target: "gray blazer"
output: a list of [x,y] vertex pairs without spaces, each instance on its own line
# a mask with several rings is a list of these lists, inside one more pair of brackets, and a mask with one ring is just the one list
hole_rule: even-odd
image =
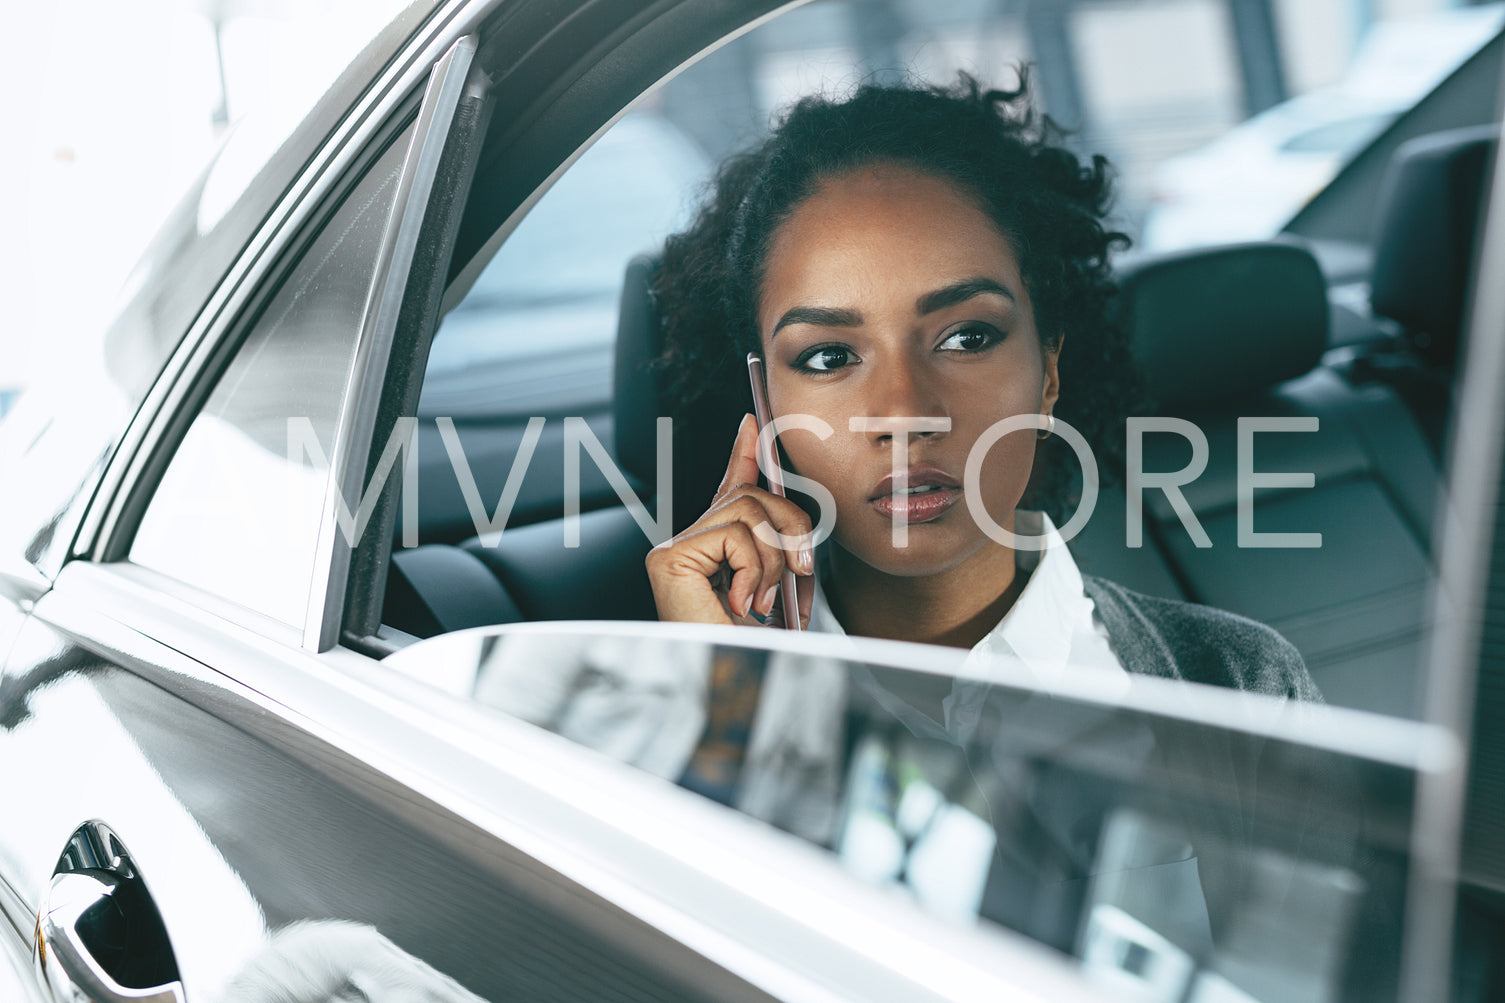
[[1230,612],[1186,602],[1136,593],[1105,579],[1083,574],[1083,585],[1107,628],[1111,645],[1128,671],[1321,703],[1322,697],[1296,648],[1270,627]]

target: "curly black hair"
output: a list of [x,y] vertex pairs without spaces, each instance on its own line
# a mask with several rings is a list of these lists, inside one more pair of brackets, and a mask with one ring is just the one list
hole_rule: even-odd
[[[747,401],[744,356],[759,347],[756,317],[768,250],[780,225],[827,179],[876,163],[895,163],[938,176],[973,197],[1007,239],[1017,256],[1044,349],[1059,347],[1060,395],[1055,413],[1082,433],[1099,458],[1109,457],[1108,475],[1121,465],[1124,418],[1139,404],[1142,383],[1133,364],[1126,331],[1110,310],[1116,289],[1110,273],[1110,252],[1128,246],[1130,238],[1105,226],[1112,193],[1110,166],[1102,155],[1084,163],[1063,144],[1067,134],[1029,104],[1027,73],[1021,70],[1017,90],[986,89],[965,73],[953,87],[867,84],[843,101],[809,96],[792,106],[762,145],[724,161],[692,226],[667,240],[654,288],[666,348],[659,362],[677,418],[691,414],[699,400]],[[1054,439],[1042,444],[1025,502],[1059,518],[1074,506],[1078,466],[1070,450]]]

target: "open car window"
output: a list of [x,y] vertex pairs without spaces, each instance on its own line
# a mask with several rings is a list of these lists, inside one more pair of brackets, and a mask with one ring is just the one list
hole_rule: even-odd
[[[1246,143],[1267,116],[1305,123],[1272,143],[1352,147],[1356,134],[1410,117],[1393,110],[1313,124],[1297,105],[1349,71],[1373,85],[1372,50],[1395,54],[1408,27],[1432,41],[1387,99],[1397,103],[1450,72],[1465,72],[1498,31],[1491,12],[1387,11],[1372,24],[1348,26],[1368,47],[1355,57],[1300,48],[1316,24],[1283,6],[1277,54],[1290,68],[1291,103],[1250,114],[1272,95],[1249,83],[1260,53],[1231,29],[1223,4],[1082,5],[1066,21],[1015,11],[922,10],[879,3],[816,2],[788,11],[710,53],[646,95],[581,154],[525,213],[455,272],[464,276],[434,338],[418,408],[416,510],[403,516],[424,546],[395,548],[383,623],[419,637],[491,621],[655,616],[641,562],[648,548],[699,515],[720,475],[740,405],[732,399],[714,420],[682,422],[672,431],[672,485],[665,491],[657,419],[671,412],[652,368],[659,352],[651,280],[664,235],[683,225],[715,163],[765,134],[771,115],[802,93],[840,94],[863,80],[901,78],[946,82],[966,70],[990,85],[1013,86],[1020,61],[1028,61],[1037,102],[1057,120],[1082,127],[1065,140],[1077,149],[1107,152],[1120,180],[1112,222],[1147,242],[1165,205],[1153,179],[1196,143]],[[1379,315],[1346,262],[1334,278],[1327,248],[1313,242],[1307,255],[1279,249],[1191,258],[1188,266],[1135,274],[1138,248],[1115,262],[1151,381],[1140,428],[1135,498],[1123,469],[1107,469],[1091,520],[1071,545],[1081,570],[1147,594],[1204,603],[1269,624],[1294,644],[1329,702],[1413,718],[1423,713],[1422,660],[1451,356],[1430,359],[1392,317]],[[1118,30],[1142,33],[1146,44],[1110,52]],[[1223,83],[1211,92],[1175,91],[1210,74]],[[1198,183],[1222,184],[1211,167]],[[1302,588],[1275,585],[1292,574]],[[1094,54],[1071,65],[1069,51]],[[1249,236],[1230,224],[1227,240]]]

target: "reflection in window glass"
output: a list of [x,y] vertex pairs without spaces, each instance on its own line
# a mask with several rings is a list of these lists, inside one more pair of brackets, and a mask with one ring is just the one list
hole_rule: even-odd
[[1401,929],[1389,920],[1405,909],[1411,799],[1433,730],[1406,722],[1360,721],[1320,706],[1159,679],[1104,677],[1081,665],[1071,690],[1040,691],[1030,670],[1004,656],[970,661],[953,676],[885,666],[883,647],[853,638],[850,659],[685,640],[664,633],[519,631],[487,637],[469,633],[438,639],[387,658],[387,664],[578,743],[816,844],[847,872],[952,923],[1004,925],[1080,959],[1086,974],[1133,999],[1369,1001],[1395,983]]
[[1276,56],[1290,98],[1262,111],[1195,149],[1177,152],[1155,165],[1149,179],[1150,200],[1139,245],[1145,250],[1159,250],[1267,238],[1282,230],[1299,210],[1394,120],[1428,93],[1501,29],[1503,6],[1453,7],[1435,3],[1358,4],[1340,0],[1281,0],[1274,5],[1279,50]]
[[953,81],[958,70],[966,71],[986,83],[997,86],[1013,86],[1015,69],[1035,59],[1022,17],[1001,13],[980,23],[966,20],[912,23],[900,46],[904,66],[918,78],[938,83]]
[[295,626],[303,625],[327,480],[326,471],[289,457],[289,420],[305,418],[326,455],[332,451],[340,409],[378,251],[398,184],[409,133],[405,132],[384,154],[316,238],[256,324],[181,443],[138,529],[130,559]]

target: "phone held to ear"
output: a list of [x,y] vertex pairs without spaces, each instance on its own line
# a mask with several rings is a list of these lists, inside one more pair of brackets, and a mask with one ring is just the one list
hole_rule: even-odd
[[[763,361],[757,353],[748,353],[747,363],[754,404],[754,412],[759,434],[759,463],[769,482],[769,490],[780,497],[787,497],[783,481],[783,471],[779,465],[777,449],[771,436],[766,438],[762,433],[772,419],[766,387]],[[781,581],[783,615],[786,629],[801,630],[795,574],[786,564]]]

